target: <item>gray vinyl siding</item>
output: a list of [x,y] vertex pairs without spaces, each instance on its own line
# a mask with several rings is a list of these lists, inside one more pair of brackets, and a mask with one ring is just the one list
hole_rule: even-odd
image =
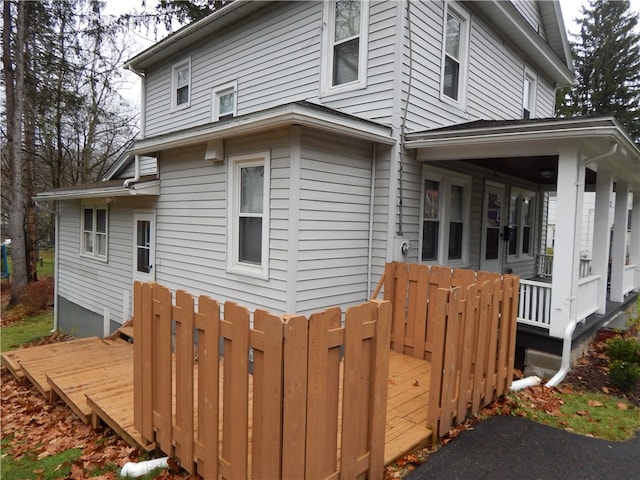
[[[155,157],[148,157],[144,156],[139,159],[140,165],[140,175],[143,176],[153,175],[157,175],[157,162]],[[133,161],[117,176],[120,178],[131,178],[135,176],[135,161]]]
[[306,129],[303,133],[300,165],[299,202],[298,267],[296,291],[297,313],[306,314],[335,305],[347,306],[364,301],[368,298],[367,282],[369,225],[371,196],[371,163],[372,147],[370,143],[336,138],[330,144],[323,135]]
[[516,9],[531,26],[534,30],[538,32],[542,38],[547,38],[543,29],[541,16],[536,0],[510,0]]
[[555,114],[555,89],[554,85],[543,77],[538,77],[536,104],[536,116],[540,118],[552,118]]
[[[57,267],[58,283],[57,295],[98,315],[103,316],[105,307],[109,309],[112,321],[122,323],[128,319],[129,312],[123,312],[123,293],[131,292],[133,255],[133,210],[137,208],[149,208],[153,206],[153,200],[118,198],[108,205],[108,258],[107,262],[80,255],[81,201],[59,201],[59,258]],[[63,309],[59,314],[64,323],[65,313]]]
[[225,154],[233,155],[271,150],[271,205],[269,279],[265,280],[227,272],[227,198],[232,194],[227,187],[227,162],[216,164],[204,159],[205,145],[164,152],[159,161],[161,182],[156,221],[157,238],[156,247],[156,281],[174,290],[183,288],[195,295],[204,294],[222,302],[229,300],[238,302],[252,310],[260,308],[277,313],[285,313],[286,271],[286,244],[282,240],[282,232],[286,230],[286,221],[288,217],[287,184],[280,180],[288,178],[289,164],[288,129],[268,134],[226,141]]

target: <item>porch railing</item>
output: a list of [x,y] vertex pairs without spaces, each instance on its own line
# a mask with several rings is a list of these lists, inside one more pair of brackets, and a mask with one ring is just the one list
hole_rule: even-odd
[[577,321],[581,321],[598,310],[598,290],[601,278],[601,275],[593,275],[580,279],[578,282],[578,286],[576,300],[576,317]]
[[517,318],[518,322],[548,329],[550,328],[551,296],[551,284],[521,279],[519,293],[519,309]]
[[[553,276],[553,255],[541,254],[537,256],[536,264],[537,266],[537,276],[543,278],[549,278]],[[591,259],[585,258],[581,258],[579,268],[579,278],[585,278],[591,275]]]
[[[640,278],[636,280],[636,271],[640,272],[637,265],[627,265],[624,267],[623,280],[623,293],[625,295],[639,286],[640,286]],[[637,274],[640,275],[640,273]]]

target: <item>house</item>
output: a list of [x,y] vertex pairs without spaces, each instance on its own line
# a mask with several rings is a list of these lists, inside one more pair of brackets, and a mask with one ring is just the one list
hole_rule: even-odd
[[[336,1],[274,2],[237,0],[208,17],[187,26],[129,60],[125,66],[142,77],[142,133],[127,156],[115,164],[101,184],[38,194],[37,199],[57,200],[56,326],[85,335],[111,332],[131,316],[131,281],[141,279],[273,311],[306,314],[334,305],[348,306],[368,299],[388,261],[399,260],[514,273],[522,276],[520,353],[546,350],[558,356],[567,337],[569,346],[595,313],[600,322],[610,306],[621,307],[640,286],[640,150],[613,118],[552,119],[556,89],[575,82],[566,35],[558,1]],[[594,250],[588,275],[580,275],[581,210],[586,190],[596,191]],[[541,282],[537,275],[545,257],[547,192],[558,192],[552,276]],[[609,195],[616,191],[614,232],[610,240],[607,225]],[[627,236],[629,197],[632,201],[631,234]],[[611,283],[607,289],[608,254],[611,249]]]

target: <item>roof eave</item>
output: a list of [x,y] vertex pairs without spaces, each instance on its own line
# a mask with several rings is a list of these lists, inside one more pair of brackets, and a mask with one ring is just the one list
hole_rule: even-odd
[[298,125],[316,128],[324,131],[390,145],[395,144],[396,140],[391,134],[391,128],[381,125],[377,125],[368,121],[320,111],[313,108],[297,104],[289,104],[252,114],[245,115],[228,122],[209,124],[203,127],[143,139],[136,142],[129,154],[151,154],[159,151],[203,143],[220,138],[226,138],[254,133],[294,125]]
[[121,197],[134,196],[158,196],[160,192],[159,188],[160,184],[159,180],[154,180],[132,184],[128,187],[120,186],[116,186],[100,188],[60,190],[41,192],[35,195],[33,199],[37,201],[66,200],[72,200],[96,198]]

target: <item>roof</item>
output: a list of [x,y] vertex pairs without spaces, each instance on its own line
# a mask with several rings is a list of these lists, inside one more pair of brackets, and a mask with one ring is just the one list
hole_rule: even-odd
[[159,195],[159,181],[155,175],[151,176],[143,177],[137,182],[124,187],[124,179],[117,179],[90,183],[68,187],[64,187],[39,193],[34,196],[34,200],[69,200],[91,198],[120,197],[134,195],[151,196],[155,196]]
[[390,127],[354,116],[323,106],[304,101],[299,101],[203,125],[146,138],[136,141],[130,154],[151,154],[163,150],[212,141],[218,139],[260,132],[293,125],[300,125],[319,129],[328,133],[352,137],[390,145],[395,143],[396,139],[391,136],[392,131]]

